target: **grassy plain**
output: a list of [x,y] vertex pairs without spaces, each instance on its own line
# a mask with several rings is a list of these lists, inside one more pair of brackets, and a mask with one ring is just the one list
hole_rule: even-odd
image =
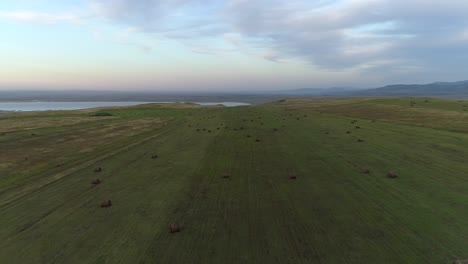
[[[456,258],[468,258],[468,112],[464,111],[467,102],[409,98],[405,99],[334,99],[320,100],[290,99],[258,106],[229,108],[186,105],[159,105],[79,111],[5,115],[0,116],[0,263],[367,263],[450,263]],[[180,233],[170,234],[167,226],[175,222],[183,226]],[[100,208],[100,202],[112,199],[112,208]],[[93,117],[93,111],[106,112],[112,116]],[[400,176],[391,180],[385,176],[391,170]],[[95,187],[90,183],[98,178],[103,182]],[[94,172],[100,166],[103,172]]]

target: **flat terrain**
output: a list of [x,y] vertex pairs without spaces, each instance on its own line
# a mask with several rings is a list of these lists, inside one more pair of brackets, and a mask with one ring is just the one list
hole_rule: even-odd
[[[250,107],[199,107],[192,105],[146,105],[137,107],[0,115],[0,263],[319,263],[451,263],[455,258],[468,259],[468,111],[468,102],[418,98],[399,99],[337,99],[317,100],[291,99]],[[173,222],[181,225],[181,232],[170,234],[169,227]],[[112,207],[100,208],[101,202],[112,200]],[[397,178],[387,178],[389,172],[397,173]],[[96,186],[91,183],[97,179],[103,181]]]

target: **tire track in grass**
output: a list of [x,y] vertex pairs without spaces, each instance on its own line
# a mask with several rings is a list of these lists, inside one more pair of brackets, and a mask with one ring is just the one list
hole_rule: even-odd
[[[274,192],[274,186],[277,182],[271,179],[272,175],[282,170],[282,165],[277,159],[278,155],[271,155],[264,146],[269,145],[271,140],[264,126],[255,126],[255,135],[262,140],[260,143],[249,143],[248,151],[250,155],[251,168],[248,170],[255,173],[248,178],[249,196],[248,202],[254,207],[249,210],[249,216],[256,216],[250,217],[249,226],[261,229],[256,233],[250,232],[251,239],[261,236],[257,233],[262,233],[262,240],[258,242],[260,245],[250,251],[251,255],[261,258],[265,256],[271,256],[270,263],[285,263],[294,259],[297,261],[297,257],[293,254],[289,254],[285,260],[284,255],[285,252],[289,252],[292,248],[283,248],[280,250],[271,248],[278,242],[278,239],[289,239],[289,235],[281,238],[277,235],[273,235],[271,231],[267,233],[266,229],[277,231],[282,229],[281,225],[285,222],[283,218],[285,206],[284,203],[285,199],[277,197],[280,194]],[[260,263],[263,259],[258,259],[252,262]],[[294,251],[298,252],[297,247],[293,245]],[[260,254],[257,249],[264,249]],[[271,168],[274,163],[275,171]],[[288,245],[293,243],[289,242]],[[277,254],[279,250],[280,254]]]
[[[176,258],[178,259],[182,259],[186,258],[186,255],[193,251],[193,244],[182,246],[186,249],[181,252],[176,250],[186,241],[179,237],[190,232],[193,227],[185,223],[186,215],[194,212],[190,212],[189,205],[193,200],[198,199],[206,194],[203,188],[199,188],[199,185],[204,185],[203,183],[207,180],[206,175],[198,172],[199,168],[194,170],[195,176],[191,177],[192,172],[191,170],[185,178],[191,182],[197,182],[197,188],[194,188],[193,183],[183,184],[190,187],[181,193],[181,197],[186,197],[188,198],[176,200],[182,203],[171,209],[172,213],[167,216],[167,219],[172,219],[172,221],[176,221],[182,225],[183,230],[181,234],[177,234],[177,236],[167,234],[167,226],[164,225],[162,230],[158,235],[153,238],[151,243],[152,247],[148,248],[146,259],[156,259],[164,263],[173,262],[177,262]],[[199,135],[199,137],[208,137],[213,138],[214,133],[219,133],[214,131],[210,134]],[[151,248],[159,248],[162,252],[151,252]],[[169,241],[162,246],[162,241]],[[204,159],[204,156],[200,156],[199,159]],[[206,151],[203,151],[203,155],[206,155]],[[202,166],[202,162],[200,162],[198,166]],[[192,264],[195,260],[191,260]],[[211,125],[214,122],[210,122]]]
[[[205,263],[208,259],[202,259],[199,255],[211,255],[212,262],[216,264],[216,259],[225,255],[234,257],[228,258],[234,263],[238,260],[248,260],[251,254],[245,255],[245,245],[235,245],[235,248],[226,248],[227,245],[232,245],[228,241],[242,241],[249,243],[247,238],[242,233],[249,234],[248,225],[241,224],[235,220],[235,213],[239,217],[249,215],[244,201],[248,201],[248,196],[244,199],[242,188],[235,192],[235,195],[238,199],[236,204],[243,205],[237,208],[242,211],[233,212],[227,219],[235,221],[237,225],[232,226],[241,233],[227,233],[235,235],[238,239],[231,240],[230,235],[226,236],[227,231],[222,229],[225,215],[226,194],[221,191],[219,182],[229,184],[229,187],[225,189],[232,193],[234,186],[238,183],[245,186],[246,185],[241,183],[249,180],[245,178],[246,175],[242,175],[243,170],[236,169],[240,174],[233,176],[229,183],[220,178],[220,166],[227,166],[224,162],[226,156],[238,156],[240,151],[228,151],[234,147],[235,139],[243,138],[243,135],[229,130],[221,133],[233,141],[233,142],[224,141],[225,145],[217,141],[209,151],[210,155],[204,158],[206,161],[201,169],[205,175],[201,180],[199,179],[192,185],[197,195],[192,201],[184,206],[191,209],[181,210],[186,212],[182,217],[185,219],[191,219],[193,228],[197,228],[189,231],[193,233],[186,235],[196,237],[196,242],[191,240],[187,241],[183,240],[178,244],[180,248],[187,249],[182,251],[188,253],[170,261],[177,263],[178,262],[186,263],[189,259],[193,263]],[[215,241],[225,241],[221,244],[217,243],[215,247],[206,248],[206,244]],[[238,251],[237,256],[228,253],[232,251]],[[199,212],[205,212],[206,217],[202,217]],[[216,157],[221,158],[221,160],[216,161]]]
[[[333,152],[336,152],[338,150],[333,150]],[[404,243],[404,241],[403,241],[399,244]],[[383,207],[383,205],[381,204],[379,205]],[[362,190],[363,192],[365,191],[363,190]],[[389,213],[388,213],[389,215],[391,214]],[[400,224],[402,224],[401,221]],[[420,256],[422,255],[420,254],[419,254]],[[369,187],[368,185],[367,187]],[[356,182],[355,181],[355,183],[356,183]],[[401,197],[400,196],[400,198],[401,198]]]
[[[282,222],[287,223],[283,229],[282,237],[289,237],[289,242],[287,244],[293,245],[294,250],[296,257],[294,263],[310,263],[311,260],[315,263],[321,263],[321,258],[323,251],[319,243],[314,243],[309,239],[316,234],[323,233],[323,227],[315,223],[311,224],[307,217],[301,217],[298,212],[305,210],[300,205],[299,201],[292,196],[291,192],[297,190],[297,185],[306,180],[308,173],[299,169],[305,165],[297,166],[295,160],[297,155],[288,155],[286,150],[294,146],[287,143],[288,138],[286,135],[291,125],[286,121],[288,124],[287,128],[283,129],[279,132],[272,132],[271,138],[272,142],[268,146],[274,146],[273,148],[265,149],[265,153],[274,153],[278,163],[281,163],[282,168],[279,173],[274,173],[276,184],[274,184],[274,195],[280,197],[282,212],[283,219]],[[291,181],[287,178],[292,174],[298,176],[298,180]],[[266,166],[269,163],[265,162]],[[312,200],[309,202],[316,202]]]
[[[43,220],[49,215],[60,209],[67,207],[71,204],[75,204],[75,202],[92,191],[95,191],[97,187],[101,187],[102,190],[102,186],[92,186],[92,188],[86,188],[84,191],[73,197],[67,197],[68,199],[59,205],[50,210],[46,213],[42,215],[37,219],[29,223],[25,224],[25,227],[21,228],[18,233],[20,233],[26,230],[39,223]],[[147,153],[144,153],[139,156],[135,157],[132,159],[127,159],[126,162],[120,165],[125,168],[130,169],[132,164],[141,159],[141,157],[147,156]],[[111,175],[118,171],[119,169],[108,171],[107,175]],[[106,177],[106,175],[100,175],[106,179],[106,184],[111,177]],[[85,180],[80,178],[79,181],[82,182]],[[14,237],[9,237],[12,238]]]
[[[145,121],[144,126],[138,127],[138,133],[131,124],[142,124],[141,120],[137,120],[132,123],[126,124],[120,123],[112,125],[113,130],[109,132],[109,128],[88,128],[86,133],[66,130],[66,133],[58,134],[61,138],[40,136],[31,138],[36,141],[18,145],[18,142],[10,142],[1,146],[9,150],[13,159],[7,158],[12,162],[21,162],[6,171],[6,177],[0,183],[0,188],[2,192],[15,188],[22,185],[26,185],[43,177],[45,173],[57,171],[59,169],[63,170],[63,167],[69,167],[81,159],[86,160],[91,155],[97,155],[100,153],[105,153],[108,145],[120,144],[128,138],[133,136],[136,138],[157,128],[161,128],[164,123],[154,123]],[[102,138],[105,141],[99,142],[94,138],[98,132],[98,138]],[[50,150],[45,153],[35,153],[45,148]],[[91,150],[92,152],[86,154],[79,152],[83,150]],[[119,129],[127,129],[124,131],[116,131]],[[23,154],[27,156],[25,161]],[[61,151],[62,156],[59,155]]]
[[[106,240],[103,241],[101,247],[103,250],[102,254],[106,254],[108,259],[113,259],[115,263],[129,259],[133,260],[144,257],[142,253],[146,251],[146,247],[136,249],[129,245],[137,242],[132,239],[137,236],[134,231],[134,226],[141,226],[142,222],[138,214],[132,213],[120,219],[118,226],[114,226],[110,229],[114,232],[105,235]],[[179,188],[179,182],[167,177],[177,171],[180,172],[180,169],[174,171],[175,167],[171,165],[166,167],[165,172],[160,172],[157,177],[146,183],[148,185],[141,189],[142,182],[136,182],[132,184],[133,188],[140,191],[132,192],[128,188],[128,186],[121,190],[113,193],[113,197],[125,197],[125,200],[120,201],[117,199],[116,205],[123,210],[129,212],[135,211],[131,208],[141,206],[144,204],[152,204],[151,199],[136,198],[146,194],[142,197],[147,197],[147,195],[154,193],[160,196],[167,197],[171,196],[171,191],[175,188]],[[157,220],[159,224],[153,229],[143,235],[147,242],[151,241],[153,236],[157,235],[161,231],[160,226],[165,226],[164,222],[166,212],[148,208],[150,215],[160,215],[152,220]],[[120,174],[130,175],[134,167],[139,167],[139,164],[145,165],[147,160],[142,160],[129,166],[125,166],[125,170]],[[165,153],[162,158],[168,159],[180,155],[176,153],[169,154]],[[144,219],[144,226],[151,227],[151,223]],[[149,150],[138,148],[139,153],[147,152]],[[115,240],[116,236],[120,238],[118,244]],[[167,209],[166,207],[156,202],[157,205]],[[174,151],[166,148],[164,151]],[[158,185],[149,184],[151,181]],[[130,205],[127,200],[133,201]],[[150,247],[149,243],[143,243]],[[182,175],[179,177],[186,177],[186,175]],[[149,177],[148,172],[145,177]],[[151,190],[152,187],[157,189]],[[141,241],[137,243],[141,245]]]
[[[245,190],[246,199],[239,197],[239,204],[244,204],[239,208],[243,208],[243,211],[238,214],[248,216],[247,232],[249,239],[246,237],[240,240],[251,245],[247,246],[248,257],[243,261],[252,260],[248,262],[256,262],[255,259],[260,256],[264,257],[268,255],[263,252],[259,252],[267,246],[271,241],[266,239],[267,236],[262,226],[269,226],[271,220],[266,221],[261,215],[262,210],[265,210],[265,205],[272,204],[259,195],[265,190],[257,188],[261,186],[270,186],[269,181],[265,179],[264,175],[256,172],[258,168],[262,168],[264,166],[259,166],[259,162],[263,162],[257,157],[260,156],[265,155],[265,150],[259,152],[262,148],[258,147],[259,143],[249,143],[253,148],[248,147],[251,150],[246,152],[251,153],[247,158],[249,158],[250,162],[242,162],[245,169],[241,184]],[[232,131],[229,136],[230,139],[237,137]],[[268,162],[268,167],[272,165],[269,160]],[[226,147],[220,147],[220,149],[229,149]],[[245,163],[252,164],[249,166],[245,166]],[[257,135],[264,134],[257,131]],[[245,159],[245,153],[241,156]],[[195,205],[191,205],[195,208],[199,208]],[[240,253],[245,252],[245,250],[241,250]],[[240,163],[238,159],[236,163]],[[291,259],[289,255],[287,259]],[[273,256],[271,260],[275,260]]]
[[[320,170],[327,169],[327,165],[323,164],[320,158],[316,160],[320,163],[312,164],[313,168],[307,170],[314,171],[313,166],[314,167],[322,169]],[[329,181],[334,179],[334,177],[326,179],[328,182],[326,186],[330,187],[334,185],[339,186],[343,183],[341,180],[335,181],[335,184]],[[297,168],[305,167],[304,166],[304,161],[301,157],[296,154],[295,156],[297,160],[296,161],[301,160],[301,163],[296,164]],[[331,218],[327,221],[333,223],[331,226],[335,226],[335,228],[339,229],[340,227],[340,223],[336,222],[335,223],[333,218]],[[338,200],[340,196],[336,196],[337,195],[341,193],[336,193],[330,189],[329,191],[323,191],[322,189],[321,193],[333,193]],[[285,145],[284,147],[286,153],[289,146]],[[326,174],[332,175],[336,174],[335,173],[335,172],[329,172]],[[350,258],[346,258],[345,262],[351,262]],[[320,149],[320,145],[316,145],[318,151]],[[324,177],[319,175],[323,174],[324,173],[320,173],[315,176]],[[296,139],[298,143],[299,142],[303,139],[302,138],[300,139]],[[300,180],[305,180],[303,176],[301,176]],[[347,248],[346,244],[345,244],[341,246],[345,248]],[[328,248],[333,248],[330,244]],[[293,137],[294,139],[294,135],[289,135]],[[290,144],[294,144],[296,143],[291,143],[289,140]],[[300,135],[296,135],[297,138]],[[295,131],[297,131],[297,127]],[[322,165],[319,164],[322,163]],[[302,172],[305,173],[305,171]],[[347,256],[342,256],[345,257]]]
[[[48,189],[52,187],[52,185],[47,188],[40,191],[42,192],[46,190],[47,189]],[[58,184],[64,181],[59,181],[55,183],[54,184],[54,185]],[[74,202],[72,201],[76,199],[73,199],[69,201],[66,203],[70,202]],[[39,194],[39,192],[37,192],[33,195],[35,195]],[[58,206],[56,209],[60,208],[62,206]],[[79,196],[83,195],[84,194],[79,194]],[[87,181],[86,184],[89,184]],[[64,205],[63,207],[65,207]],[[68,207],[68,204],[67,205]]]
[[[402,201],[406,203],[409,201],[414,201],[414,199],[420,199],[420,195],[416,196],[419,192],[403,192],[400,187],[402,185],[388,184],[386,185],[390,188],[392,188],[391,192],[382,189],[382,191],[386,191],[394,196],[389,200],[397,200],[405,197]],[[434,176],[433,170],[422,174],[427,176],[418,183],[424,183],[426,186],[429,182],[433,181],[433,185],[437,183],[442,184],[439,180],[440,176]],[[447,252],[447,244],[440,241],[432,241],[435,247],[433,251],[436,252]],[[411,147],[409,144],[408,147],[402,145],[397,148],[399,149],[412,148],[408,150],[409,152],[417,150],[420,151],[425,151],[418,146]],[[415,234],[419,237],[421,241],[426,241],[431,238],[427,234],[423,234],[420,232]],[[404,167],[413,167],[416,165],[410,160],[402,160]],[[382,153],[391,152],[398,146],[395,146],[392,148],[385,147],[378,151]],[[399,159],[398,155],[395,152],[394,157],[387,158],[386,160],[392,160]],[[392,141],[389,143],[394,144],[400,144],[395,138],[391,137]],[[413,135],[407,132],[404,137],[410,137]],[[429,217],[424,220],[428,223],[433,217]],[[417,169],[420,173],[425,167]],[[392,135],[393,131],[391,131],[387,134]],[[418,144],[419,140],[413,143]],[[440,174],[444,174],[444,172],[440,171]],[[432,221],[434,225],[437,222]],[[416,164],[417,167],[422,165]],[[382,171],[382,175],[386,174]],[[362,190],[364,193],[365,191],[363,188]],[[440,133],[438,132],[431,132],[434,133]],[[411,197],[407,196],[411,194]],[[449,257],[447,255],[447,260]],[[431,137],[430,135],[427,137]],[[428,254],[421,254],[424,255]]]
[[82,170],[89,169],[94,166],[121,153],[133,148],[137,147],[145,143],[150,140],[167,133],[171,132],[171,130],[166,130],[154,135],[150,136],[131,144],[119,148],[97,158],[84,162],[79,165],[70,168],[64,171],[57,173],[52,176],[48,177],[43,183],[31,185],[25,188],[21,188],[20,193],[16,192],[2,198],[0,202],[0,210],[4,210],[16,202],[26,198],[34,193],[39,192],[43,190],[48,188],[58,181],[64,178],[69,177]]
[[[69,204],[75,204],[74,200],[75,201],[76,199],[74,198],[78,198],[80,197],[75,197],[71,200],[69,200],[65,203],[67,203],[67,207],[69,207]],[[126,166],[128,165],[122,164],[121,165],[121,166],[126,167],[131,170],[133,168]],[[81,193],[77,196],[81,196],[86,195],[86,194]],[[105,181],[107,182],[105,184],[111,183],[109,181]],[[87,181],[86,184],[89,184]],[[89,190],[88,188],[85,190]],[[138,158],[139,157],[135,158],[138,159]]]

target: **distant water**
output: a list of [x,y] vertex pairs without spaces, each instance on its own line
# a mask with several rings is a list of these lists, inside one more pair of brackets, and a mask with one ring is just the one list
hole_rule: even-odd
[[[131,106],[143,104],[154,103],[172,103],[170,102],[0,102],[0,111],[37,111],[60,110],[75,110],[102,107],[125,106]],[[247,103],[233,102],[195,102],[193,103],[205,106],[216,105],[223,105],[229,107],[251,105]]]
[[234,102],[193,102],[196,104],[204,106],[222,105],[228,107],[245,106],[252,105],[248,103]]

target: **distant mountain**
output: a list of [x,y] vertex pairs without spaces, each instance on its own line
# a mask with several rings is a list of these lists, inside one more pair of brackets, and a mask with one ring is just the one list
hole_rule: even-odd
[[288,95],[292,95],[299,96],[297,95],[312,96],[324,96],[333,95],[341,93],[345,93],[359,90],[359,88],[349,87],[333,87],[331,88],[306,88],[291,90],[285,90],[269,92],[267,92],[273,94]]
[[238,102],[256,104],[273,101],[284,97],[284,95],[261,93],[241,93],[213,92],[168,92],[146,91],[89,91],[69,90],[53,91],[49,90],[35,91],[16,91],[12,90],[4,91],[0,90],[0,102],[31,102],[35,101],[44,102],[119,102]]
[[419,84],[403,85],[405,84],[390,85],[383,87],[379,88],[356,91],[349,93],[345,93],[341,95],[349,96],[360,96],[383,97],[387,96],[404,97],[412,96],[437,97],[462,98],[468,98],[468,81],[460,81],[458,82],[437,82],[429,84]]
[[0,90],[0,102],[31,101],[41,101],[62,102],[87,101],[96,102],[109,101],[142,102],[242,102],[255,104],[267,102],[287,97],[436,97],[468,99],[468,79],[467,81],[451,82],[437,82],[429,84],[412,84],[408,85],[402,84],[384,86],[379,88],[367,89],[351,87],[311,88],[307,88],[291,90],[269,91],[237,91],[199,92],[195,91],[189,92],[123,91],[80,91],[76,90],[52,91],[4,91]]
[[390,85],[378,88],[366,89],[350,87],[316,88],[318,89],[311,88],[291,90],[277,91],[274,93],[279,95],[302,96],[316,96],[320,97],[324,96],[343,97],[411,97],[434,97],[457,98],[468,98],[468,81],[460,81],[458,82],[437,82],[429,84],[410,84],[408,85],[404,84]]

